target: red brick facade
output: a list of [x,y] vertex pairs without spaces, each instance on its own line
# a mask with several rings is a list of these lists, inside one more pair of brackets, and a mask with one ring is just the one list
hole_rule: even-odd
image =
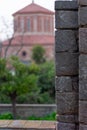
[[[15,53],[19,50],[21,51],[18,54],[21,60],[26,61],[32,60],[31,59],[32,49],[34,46],[35,45],[39,44],[43,46],[45,48],[46,52],[46,56],[48,59],[52,59],[54,56],[54,12],[53,12],[38,5],[34,3],[31,3],[31,4],[20,10],[13,14],[14,20],[14,39],[13,39],[11,44],[9,48],[7,53],[7,57],[13,54],[17,54]],[[9,40],[3,43],[3,48],[4,48],[3,53],[4,55],[4,51],[7,46],[8,46],[9,42]]]

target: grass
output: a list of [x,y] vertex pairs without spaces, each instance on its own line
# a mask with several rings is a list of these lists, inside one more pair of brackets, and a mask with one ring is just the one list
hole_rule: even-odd
[[[37,117],[33,115],[28,117],[26,120],[50,120],[48,121],[52,120],[50,121],[54,120],[52,121],[56,120],[56,112],[54,112],[52,113],[47,115],[43,117]],[[12,113],[6,112],[8,113],[4,113],[0,115],[0,119],[5,120],[13,120],[14,119]],[[20,118],[19,118],[17,119],[22,119]]]
[[52,113],[47,115],[43,117],[41,117],[31,116],[26,119],[31,120],[56,120],[56,112],[54,112]]

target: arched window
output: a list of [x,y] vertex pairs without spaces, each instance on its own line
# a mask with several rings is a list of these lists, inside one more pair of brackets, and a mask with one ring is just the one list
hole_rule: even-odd
[[27,54],[27,52],[25,51],[24,52],[23,50],[22,55],[24,58]]

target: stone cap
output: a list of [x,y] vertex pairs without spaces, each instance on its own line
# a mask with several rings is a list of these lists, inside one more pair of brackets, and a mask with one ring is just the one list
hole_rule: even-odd
[[62,1],[55,1],[55,10],[77,10],[78,8],[78,2],[76,1],[64,1],[60,0]]
[[8,130],[6,129],[10,130],[8,129],[15,129],[13,130],[18,129],[25,129],[25,130],[27,129],[30,130],[28,129],[32,130],[30,129],[34,130],[38,129],[36,130],[43,130],[41,129],[46,130],[55,130],[56,122],[54,121],[34,121],[20,120],[0,120],[0,129],[6,130],[4,129]]

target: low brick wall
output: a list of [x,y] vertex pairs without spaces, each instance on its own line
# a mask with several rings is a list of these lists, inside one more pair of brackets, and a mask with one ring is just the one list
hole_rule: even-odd
[[[16,105],[17,111],[18,117],[19,115],[22,119],[22,117],[25,118],[29,116],[30,116],[34,115],[39,117],[44,116],[53,112],[56,111],[56,105],[54,104],[18,104]],[[12,112],[12,109],[11,104],[0,104],[0,114],[7,112]]]

